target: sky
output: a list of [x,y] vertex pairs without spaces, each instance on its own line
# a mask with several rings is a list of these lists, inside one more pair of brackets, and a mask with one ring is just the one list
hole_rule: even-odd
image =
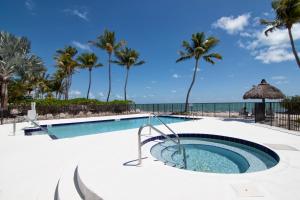
[[[278,30],[267,37],[263,34],[265,27],[259,24],[259,19],[273,19],[274,15],[269,0],[229,0],[225,1],[215,0],[125,0],[54,0],[50,1],[34,0],[1,0],[0,13],[0,30],[9,32],[19,36],[26,36],[31,42],[32,52],[42,58],[50,74],[55,71],[55,62],[53,58],[57,49],[61,49],[67,45],[72,45],[78,49],[79,53],[86,52],[95,52],[105,67],[95,69],[92,74],[92,85],[90,97],[105,100],[108,88],[108,57],[105,51],[89,45],[87,41],[94,40],[106,29],[116,32],[117,41],[123,39],[127,41],[127,46],[137,50],[140,54],[140,58],[146,62],[144,65],[130,68],[127,97],[137,103],[168,103],[184,102],[187,90],[191,82],[195,60],[193,59],[180,63],[175,62],[179,56],[178,51],[182,50],[181,45],[183,40],[190,40],[192,33],[203,32],[208,36],[217,37],[220,41],[219,45],[212,51],[223,55],[223,60],[217,61],[215,66],[200,60],[196,81],[191,93],[190,102],[231,102],[242,101],[242,95],[254,85],[259,83],[263,78],[280,89],[288,96],[300,94],[300,70],[297,66],[291,51],[288,35],[285,30]],[[112,99],[124,99],[123,89],[125,80],[125,69],[116,65],[112,65]],[[78,70],[73,77],[70,96],[75,97],[85,97],[88,85],[88,70]],[[300,25],[295,25],[292,30],[298,50],[300,51]]]

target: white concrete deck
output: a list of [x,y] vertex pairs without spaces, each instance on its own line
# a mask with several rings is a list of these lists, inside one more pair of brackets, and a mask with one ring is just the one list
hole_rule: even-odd
[[[18,125],[18,136],[8,136],[12,130],[12,125],[0,125],[0,199],[9,200],[30,199],[53,199],[56,185],[61,176],[65,176],[65,171],[78,164],[78,173],[82,181],[87,187],[105,200],[128,199],[173,199],[190,199],[229,199],[251,199],[247,195],[252,199],[299,200],[300,196],[299,188],[300,180],[300,151],[286,150],[277,150],[272,146],[274,151],[280,156],[281,160],[279,164],[273,168],[265,171],[255,173],[232,175],[212,174],[182,170],[163,165],[163,163],[154,160],[149,153],[150,145],[144,145],[143,150],[143,156],[147,156],[141,167],[122,165],[137,158],[137,129],[85,136],[65,139],[53,140],[46,135],[32,136],[23,136],[21,129],[28,123],[22,123]],[[205,118],[200,120],[173,124],[169,125],[177,132],[202,133],[215,134],[241,138],[263,144],[284,144],[300,150],[300,137],[295,135],[280,131],[241,122],[231,121],[224,121],[214,118]],[[53,120],[40,122],[45,123],[69,122],[71,120]],[[106,119],[111,117],[101,117],[84,120]],[[240,191],[247,188],[248,192]],[[78,120],[82,121],[82,119],[72,119],[72,121]],[[142,115],[129,115],[133,117]],[[68,197],[68,193],[63,196]]]

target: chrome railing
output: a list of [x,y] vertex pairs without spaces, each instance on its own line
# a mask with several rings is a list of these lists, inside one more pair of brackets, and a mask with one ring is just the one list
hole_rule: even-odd
[[[180,139],[178,135],[166,124],[160,119],[159,118],[157,115],[153,114],[151,115],[150,113],[148,124],[146,124],[140,127],[138,133],[138,165],[141,165],[142,163],[142,147],[141,134],[143,129],[147,127],[149,127],[149,133],[151,133],[151,129],[155,130],[158,133],[164,137],[168,140],[171,141],[177,145],[178,149],[179,152],[183,154],[183,161],[184,167],[185,169],[187,165],[186,162],[186,152],[184,146],[180,143]],[[163,132],[152,125],[150,124],[151,122],[151,117],[155,117],[157,119],[170,131],[171,131],[172,135],[174,135],[176,139],[175,139],[164,133]]]

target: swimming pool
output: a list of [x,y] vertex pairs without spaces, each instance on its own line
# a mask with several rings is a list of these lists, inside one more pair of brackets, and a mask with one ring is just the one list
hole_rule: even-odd
[[[215,173],[234,174],[247,173],[260,171],[272,168],[279,162],[279,156],[274,152],[266,147],[249,141],[233,138],[223,136],[203,134],[180,134],[180,141],[186,152],[186,167],[185,169],[195,171]],[[162,142],[152,146],[151,151],[152,156],[170,166],[178,168],[184,169],[183,154],[181,149],[179,152],[178,146],[169,140],[163,140]]]
[[[130,129],[137,128],[144,124],[149,124],[149,117],[140,117],[138,118],[129,118],[119,119],[107,120],[87,122],[72,123],[64,124],[56,124],[48,125],[47,128],[54,139],[67,138],[95,134],[107,132],[117,131]],[[162,121],[167,124],[187,121],[192,119],[186,118],[167,116],[158,116]],[[161,123],[160,121],[153,117],[150,123],[153,125],[160,125]],[[32,132],[32,134],[37,134],[41,132]]]

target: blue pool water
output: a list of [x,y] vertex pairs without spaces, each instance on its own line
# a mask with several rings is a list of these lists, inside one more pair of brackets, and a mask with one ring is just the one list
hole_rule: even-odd
[[[220,139],[204,138],[182,138],[181,143],[186,151],[186,169],[189,170],[205,172],[216,173],[234,174],[239,173],[246,173],[260,171],[268,169],[274,166],[278,163],[278,159],[266,152],[262,150],[249,145]],[[168,165],[179,168],[184,168],[183,159],[183,154],[178,151],[178,146],[170,141],[165,141],[152,146],[151,153],[154,157]]]
[[[59,125],[52,125],[52,127],[48,127],[49,132],[54,135],[55,135],[56,138],[66,138],[94,134],[115,131],[124,130],[129,129],[138,128],[142,125],[148,123],[148,117],[141,117],[143,118],[138,118],[124,119],[115,121],[115,120],[102,121],[90,122],[78,123]],[[163,122],[167,124],[186,121],[191,120],[189,119],[176,117],[172,117],[162,116],[163,117],[159,117]],[[154,125],[160,125],[161,123],[160,121],[155,118],[151,118],[151,124]]]

